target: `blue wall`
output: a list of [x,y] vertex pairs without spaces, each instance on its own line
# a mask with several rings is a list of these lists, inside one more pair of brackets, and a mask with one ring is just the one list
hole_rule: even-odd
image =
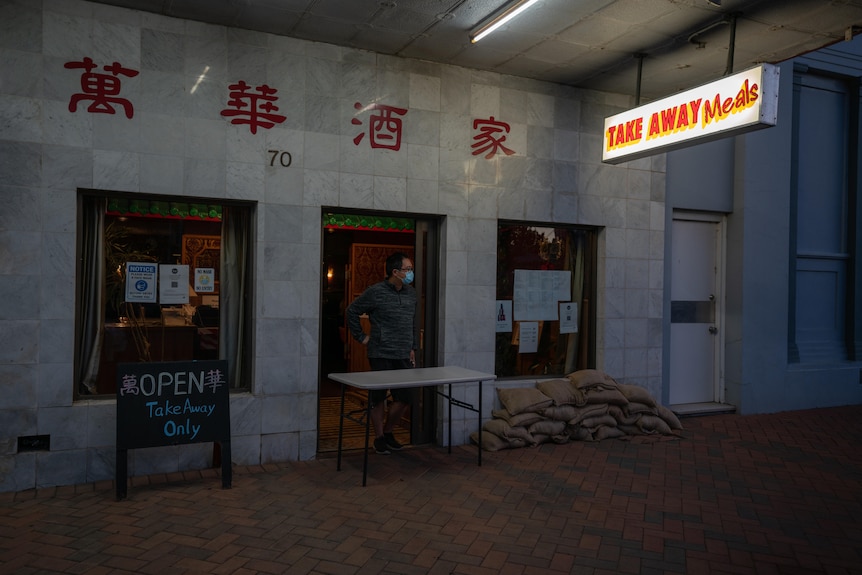
[[[723,372],[726,402],[735,405],[740,413],[758,413],[862,403],[861,362],[853,359],[814,363],[797,362],[788,352],[792,291],[795,220],[793,203],[796,192],[791,166],[796,138],[814,137],[794,130],[794,73],[838,73],[847,77],[862,78],[862,36],[852,42],[844,42],[780,65],[779,123],[771,128],[670,153],[667,157],[667,219],[669,223],[674,209],[726,213],[724,351]],[[860,246],[849,246],[859,262]],[[851,185],[850,193],[860,197],[860,190]],[[672,245],[668,225],[666,246]],[[854,297],[862,299],[857,288]],[[668,267],[673,259],[667,254]]]

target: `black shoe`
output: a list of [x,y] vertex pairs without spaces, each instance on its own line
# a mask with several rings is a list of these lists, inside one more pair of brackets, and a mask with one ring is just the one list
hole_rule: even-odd
[[386,455],[390,454],[390,451],[387,446],[387,440],[383,437],[374,439],[374,448],[376,453]]
[[385,441],[385,444],[389,449],[397,451],[402,449],[403,445],[398,442],[394,437],[393,433],[389,432],[390,433],[384,433],[383,437]]

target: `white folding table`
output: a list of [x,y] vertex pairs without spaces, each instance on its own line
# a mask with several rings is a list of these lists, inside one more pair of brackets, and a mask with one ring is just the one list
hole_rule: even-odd
[[[448,385],[447,393],[435,389],[437,394],[448,400],[449,418],[449,437],[448,450],[451,454],[452,405],[478,413],[479,438],[478,453],[478,465],[481,466],[482,450],[481,439],[482,415],[481,411],[483,382],[496,380],[496,375],[454,366],[443,366],[407,369],[328,374],[329,378],[342,384],[337,453],[337,470],[341,469],[344,418],[351,418],[349,414],[345,414],[345,386],[349,386],[369,392],[365,417],[365,443],[362,486],[366,486],[371,412],[370,391],[377,390]],[[453,397],[451,389],[452,384],[467,383],[478,382],[478,407]]]

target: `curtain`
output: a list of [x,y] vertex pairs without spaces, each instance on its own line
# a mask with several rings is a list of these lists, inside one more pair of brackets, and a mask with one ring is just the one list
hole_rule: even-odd
[[228,360],[229,380],[231,388],[250,387],[251,360],[249,356],[250,346],[247,341],[251,337],[247,302],[251,295],[251,255],[250,251],[252,210],[233,207],[224,206],[222,225],[219,298],[220,316],[219,340],[220,358]]
[[[584,324],[580,321],[586,312],[583,301],[585,276],[584,261],[584,234],[567,230],[566,235],[565,251],[566,255],[565,269],[572,270],[572,301],[577,303],[578,319],[579,326]],[[580,338],[586,334],[576,333],[568,334],[564,373],[568,374],[584,367],[579,360]]]
[[80,205],[81,212],[81,265],[78,277],[78,309],[81,316],[77,326],[78,331],[76,339],[79,343],[75,360],[77,385],[79,394],[97,394],[96,385],[104,336],[104,289],[106,278],[104,247],[104,216],[106,209],[106,199],[102,197],[84,196]]

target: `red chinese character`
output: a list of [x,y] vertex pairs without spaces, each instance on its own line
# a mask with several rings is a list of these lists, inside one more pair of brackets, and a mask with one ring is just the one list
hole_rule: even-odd
[[275,113],[279,108],[273,104],[278,99],[274,94],[278,91],[264,84],[255,88],[258,93],[249,93],[250,86],[243,81],[229,86],[230,91],[230,99],[227,104],[237,109],[225,109],[220,114],[225,117],[242,116],[231,120],[231,124],[248,124],[252,134],[256,134],[258,126],[268,129],[285,121],[286,117]]
[[516,153],[512,150],[507,148],[502,144],[506,139],[506,135],[499,135],[504,132],[509,133],[510,127],[507,123],[496,121],[492,115],[488,120],[474,119],[473,126],[473,130],[480,129],[480,133],[474,136],[475,143],[470,147],[475,149],[471,155],[478,155],[487,151],[486,159],[492,159],[497,151],[501,150],[507,155],[512,155]]
[[[369,128],[371,148],[381,148],[399,151],[400,147],[402,131],[402,123],[401,118],[393,117],[394,113],[402,116],[407,113],[407,109],[383,105],[374,103],[364,108],[361,103],[356,102],[353,107],[358,110],[374,110],[378,112],[371,114]],[[366,133],[362,132],[353,139],[354,144],[358,146]],[[361,121],[354,117],[351,122],[354,125],[361,125]]]
[[126,99],[116,97],[120,92],[121,88],[120,75],[134,77],[138,75],[138,71],[122,67],[117,61],[103,69],[111,74],[92,73],[92,70],[97,66],[91,58],[85,57],[81,62],[65,62],[64,67],[68,69],[85,69],[81,76],[81,88],[84,93],[72,95],[69,105],[70,112],[76,112],[78,101],[85,100],[93,100],[86,110],[92,113],[100,113],[115,114],[114,104],[123,106],[127,118],[131,119],[134,113],[132,103]]

